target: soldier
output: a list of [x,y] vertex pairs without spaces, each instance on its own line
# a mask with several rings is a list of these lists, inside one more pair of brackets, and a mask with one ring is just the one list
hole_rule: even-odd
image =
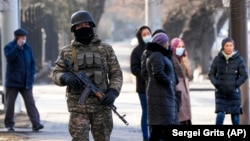
[[[88,11],[82,10],[72,14],[71,19],[71,32],[74,33],[74,39],[71,43],[60,50],[56,63],[61,65],[56,65],[52,73],[52,78],[56,85],[61,86],[67,85],[67,100],[68,110],[70,113],[69,128],[69,132],[72,137],[72,141],[89,141],[89,131],[91,130],[94,140],[99,141],[109,141],[113,126],[112,112],[110,108],[114,103],[115,99],[119,96],[123,81],[122,71],[113,49],[111,45],[102,42],[97,36],[94,31],[94,27],[97,27],[91,14]],[[103,91],[103,98],[99,98],[93,93],[88,96],[84,104],[78,104],[78,101],[85,86],[82,81],[81,81],[71,73],[68,72],[59,66],[65,66],[63,59],[66,59],[73,68],[76,73],[85,73],[96,85],[99,88]]]

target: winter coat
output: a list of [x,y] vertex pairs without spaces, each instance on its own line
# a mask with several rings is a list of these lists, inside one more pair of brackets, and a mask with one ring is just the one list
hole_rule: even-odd
[[136,92],[141,93],[145,93],[146,85],[145,79],[142,77],[141,72],[141,58],[142,54],[145,49],[145,44],[140,45],[140,44],[134,48],[131,54],[130,63],[130,68],[132,73],[136,78]]
[[221,50],[218,54],[213,61],[208,75],[211,82],[215,87],[216,88],[215,93],[215,101],[216,105],[215,112],[224,112],[232,114],[240,114],[241,100],[241,95],[240,86],[247,80],[248,76],[248,75],[245,63],[243,59],[240,55],[238,51],[235,51],[233,55],[227,61]]
[[179,82],[176,86],[176,91],[180,91],[181,92],[180,96],[180,106],[178,115],[179,119],[180,122],[188,120],[191,120],[192,116],[191,115],[191,106],[190,102],[189,85],[189,81],[192,77],[193,76],[192,74],[190,65],[187,57],[186,56],[181,58],[181,61],[179,61],[175,55],[172,58],[175,70],[176,70]]
[[[143,78],[146,82],[147,84],[148,77],[148,73],[146,67],[146,61],[147,57],[151,54],[152,51],[148,50],[144,50],[141,56],[141,74]],[[167,50],[165,50],[165,54],[168,58],[168,59],[172,61],[172,50],[170,48]],[[175,78],[176,84],[178,84],[178,80],[179,82],[177,75],[177,73],[174,68]],[[150,43],[149,46],[152,46]]]
[[27,43],[26,43],[21,47],[18,46],[17,41],[18,40],[14,40],[5,45],[4,49],[4,53],[6,58],[7,64],[5,79],[5,86],[8,87],[13,87],[24,88],[28,89],[32,88],[32,87],[34,81],[35,67],[35,61],[33,55],[31,46]]
[[169,125],[178,124],[178,116],[176,100],[175,91],[176,82],[174,70],[172,62],[168,59],[167,54],[167,50],[161,46],[155,43],[148,43],[147,49],[149,54],[148,55],[146,62],[146,67],[148,74],[148,81],[146,89],[147,98],[148,106],[148,124],[151,125]]

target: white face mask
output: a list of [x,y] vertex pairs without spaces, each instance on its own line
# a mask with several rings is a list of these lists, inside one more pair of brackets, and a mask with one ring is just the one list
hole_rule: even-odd
[[176,55],[181,56],[183,55],[185,48],[176,48]]
[[26,40],[23,40],[23,44],[27,43],[26,42]]
[[153,41],[152,40],[152,36],[150,35],[146,35],[148,36],[145,36],[142,38],[145,44],[146,43]]

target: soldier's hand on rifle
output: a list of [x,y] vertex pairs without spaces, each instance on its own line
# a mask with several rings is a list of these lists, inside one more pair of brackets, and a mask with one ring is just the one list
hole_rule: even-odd
[[62,83],[69,86],[70,87],[74,89],[78,89],[82,88],[84,84],[78,79],[80,78],[75,77],[73,74],[69,73],[64,73],[61,77],[60,79],[61,83]]
[[101,102],[101,104],[109,107],[113,106],[114,102],[116,98],[119,94],[115,89],[111,88],[110,88],[104,96]]

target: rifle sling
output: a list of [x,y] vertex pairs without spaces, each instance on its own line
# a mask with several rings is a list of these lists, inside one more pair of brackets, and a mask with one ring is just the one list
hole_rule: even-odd
[[76,54],[76,50],[74,46],[72,45],[71,44],[72,57],[73,57],[74,67],[75,71],[78,71],[79,67],[78,69],[78,63]]

